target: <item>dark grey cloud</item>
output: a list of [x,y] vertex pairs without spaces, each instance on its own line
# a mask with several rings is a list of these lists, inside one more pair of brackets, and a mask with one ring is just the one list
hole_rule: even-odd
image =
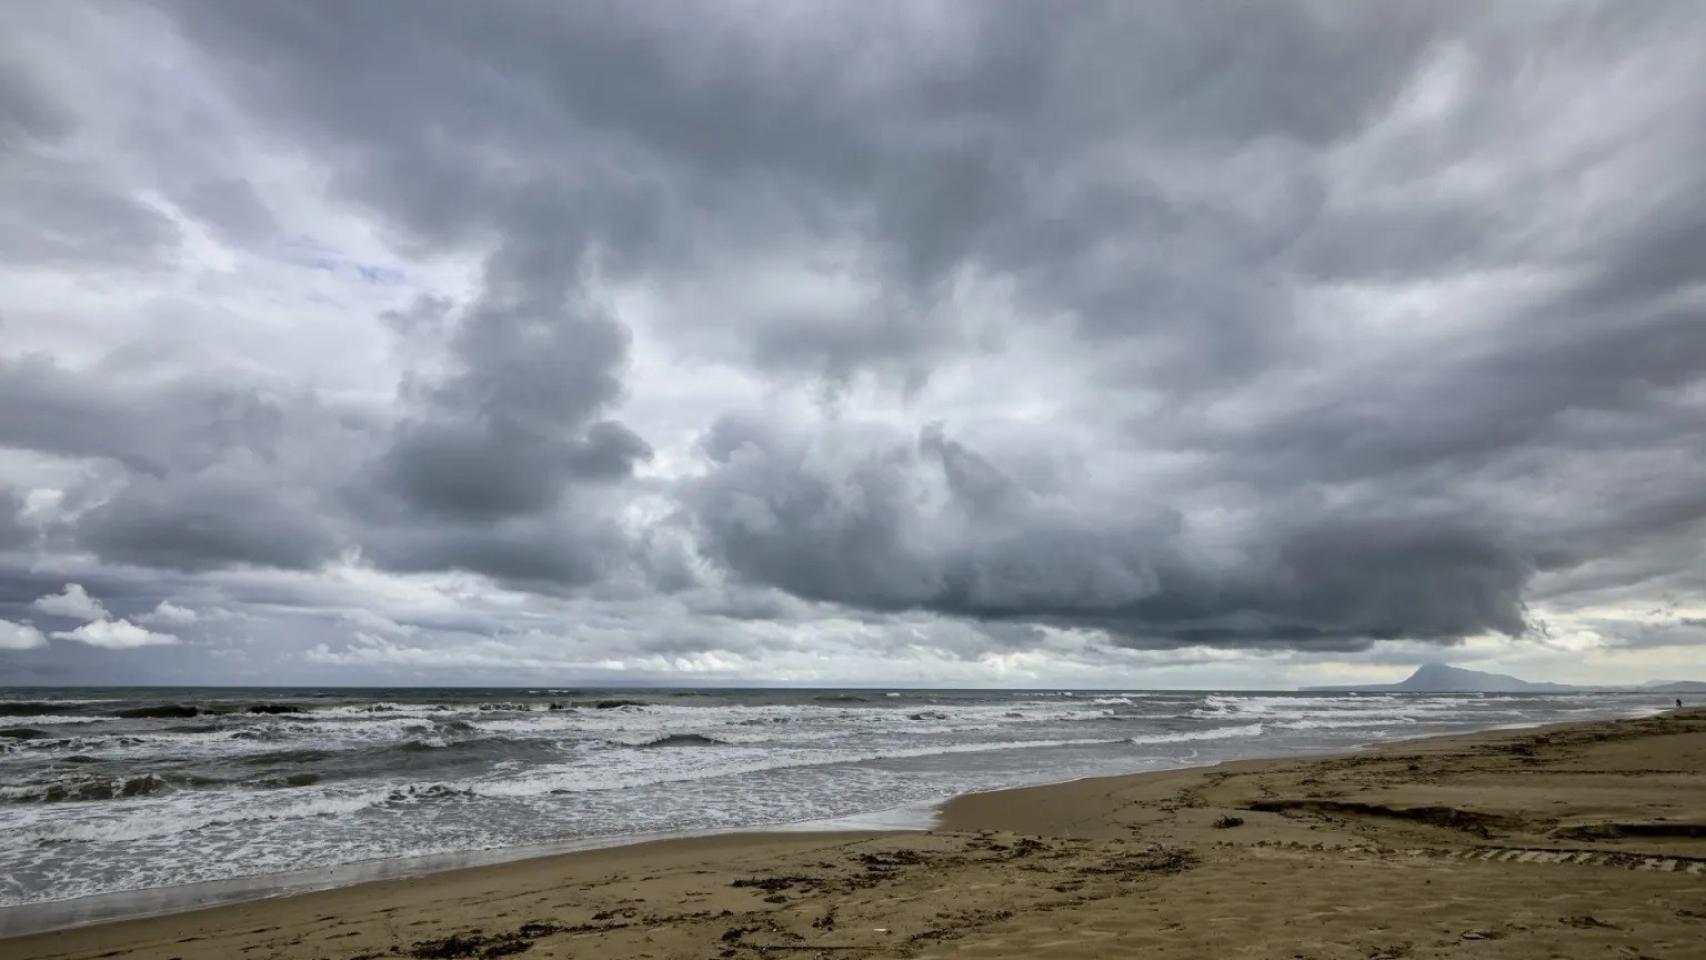
[[[1450,645],[1469,635],[1531,631],[1537,603],[1558,614],[1666,590],[1701,600],[1699,535],[1706,526],[1706,266],[1705,132],[1683,121],[1706,103],[1696,6],[1665,2],[1492,10],[1478,3],[1077,4],[1070,7],[862,2],[783,10],[697,4],[170,2],[124,24],[170,50],[194,85],[170,117],[112,118],[32,55],[0,56],[1,259],[22,272],[150,268],[234,329],[290,322],[266,310],[294,283],[262,270],[333,254],[334,241],[302,230],[305,188],[334,236],[394,253],[405,296],[350,318],[390,330],[393,366],[335,388],[273,356],[132,364],[147,333],[69,346],[28,303],[40,346],[0,352],[0,442],[64,499],[25,528],[0,505],[0,549],[92,558],[140,599],[186,583],[216,583],[248,605],[331,623],[348,600],[255,583],[349,564],[380,577],[472,573],[608,634],[610,647],[677,657],[739,645],[733,628],[694,635],[679,611],[751,630],[840,618],[878,630],[940,629],[952,657],[1041,647],[1050,626],[1104,631],[1123,647],[1227,646],[1350,652],[1387,640]],[[18,23],[62,43],[81,35],[34,13]],[[87,148],[85,131],[130,149]]]
[[[760,256],[855,229],[874,254],[885,296],[828,324],[792,325],[765,317],[714,317],[723,328],[752,325],[749,360],[841,380],[872,364],[895,367],[915,380],[963,338],[929,304],[968,265],[1014,275],[1052,310],[1070,309],[1094,330],[1201,329],[1204,339],[1260,336],[1266,278],[1250,270],[1247,247],[1276,244],[1288,225],[1261,226],[1220,198],[1171,198],[1156,179],[1205,155],[1269,141],[1317,146],[1354,133],[1393,101],[1459,8],[1414,6],[1381,13],[1292,4],[1235,14],[1188,4],[1141,10],[1118,4],[1081,5],[1073,15],[961,5],[918,16],[903,5],[840,6],[809,20],[778,22],[703,6],[515,4],[498,23],[453,6],[410,9],[411,31],[388,30],[398,9],[187,4],[183,24],[219,56],[267,114],[351,160],[340,167],[342,188],[424,243],[447,243],[481,229],[512,230],[541,206],[598,243],[609,265],[650,273],[732,247]],[[1157,146],[1152,168],[1103,167],[1096,156],[1118,141]],[[1140,249],[1112,261],[1097,250],[1122,233]],[[867,51],[880,45],[905,50],[874,75]],[[1160,254],[1183,245],[1214,259],[1185,264]],[[346,36],[370,37],[364,57],[344,56]],[[1313,195],[1307,172],[1294,189]]]
[[811,599],[885,610],[916,610],[989,619],[1023,619],[1105,629],[1138,646],[1277,644],[1351,650],[1377,639],[1453,640],[1489,629],[1515,634],[1524,630],[1523,589],[1534,569],[1522,546],[1502,537],[1495,520],[1402,503],[1306,513],[1282,508],[1257,518],[1211,556],[1188,517],[1133,496],[1099,501],[1065,476],[1047,490],[1019,486],[976,453],[930,429],[913,444],[877,442],[851,456],[835,456],[805,437],[780,435],[749,422],[725,421],[709,432],[706,449],[718,466],[689,494],[708,546],[737,573]]
[[179,194],[177,199],[188,212],[241,243],[252,244],[263,242],[276,235],[278,226],[275,216],[253,185],[243,179],[217,176],[190,182]]
[[7,174],[0,186],[0,257],[11,262],[93,269],[98,267],[159,266],[178,240],[178,230],[166,216],[142,201],[113,191],[90,173],[47,156],[16,153],[7,164]]
[[124,371],[101,367],[75,373],[40,355],[0,359],[0,445],[82,458],[110,459],[133,471],[151,475],[204,468],[237,450],[265,459],[275,456],[284,431],[285,402],[237,379],[217,376],[182,376],[163,383],[138,382]]
[[[368,558],[385,569],[408,572],[462,569],[545,592],[592,584],[630,566],[633,546],[605,510],[612,502],[598,489],[624,480],[653,453],[647,442],[618,421],[601,416],[621,395],[628,332],[594,301],[581,283],[582,251],[555,245],[557,237],[512,237],[486,264],[480,297],[455,322],[449,341],[449,373],[406,378],[401,400],[408,411],[375,464],[349,496],[372,526],[365,539]],[[442,333],[443,313],[427,302],[392,323],[403,336]]]
[[24,547],[34,539],[34,534],[24,522],[22,517],[25,506],[22,496],[13,491],[0,488],[0,552]]
[[484,523],[450,520],[428,526],[400,526],[375,535],[369,547],[372,561],[383,568],[403,572],[428,572],[462,570],[483,574],[505,584],[545,593],[561,592],[588,586],[620,572],[629,546],[617,527],[571,515],[533,515],[525,519]]
[[90,468],[61,493],[77,511],[75,519],[53,522],[48,533],[115,563],[193,570],[247,564],[310,569],[335,555],[341,540],[315,472],[338,460],[349,441],[347,426],[312,401],[255,386],[233,386],[230,378],[196,374],[157,384],[108,367],[72,373],[42,356],[0,362],[0,446],[88,461]]
[[39,142],[59,140],[67,134],[71,125],[69,118],[30,74],[18,65],[5,60],[0,60],[0,108],[0,142],[13,147]]
[[160,211],[104,182],[93,166],[59,155],[59,147],[76,129],[73,120],[27,71],[8,61],[8,50],[0,49],[0,120],[0,143],[5,149],[0,186],[0,257],[10,262],[81,267],[157,265],[178,240],[176,227]]
[[334,557],[340,541],[337,531],[313,496],[279,488],[278,480],[263,467],[243,472],[212,470],[185,477],[131,479],[120,491],[79,518],[78,541],[108,561],[189,570],[250,564],[296,569],[313,569]]
[[74,117],[18,57],[17,38],[0,43],[0,234],[0,261],[93,269],[105,266],[156,266],[177,241],[177,229],[160,211],[104,181],[95,165],[62,155],[63,144],[77,131]]
[[626,331],[587,299],[574,280],[575,260],[556,263],[562,252],[504,250],[488,265],[482,298],[462,318],[450,348],[456,371],[441,380],[411,383],[420,410],[403,423],[380,468],[384,480],[413,508],[454,518],[498,518],[540,511],[554,505],[575,479],[621,479],[651,453],[643,440],[618,422],[592,419],[621,394],[620,369],[627,348]]

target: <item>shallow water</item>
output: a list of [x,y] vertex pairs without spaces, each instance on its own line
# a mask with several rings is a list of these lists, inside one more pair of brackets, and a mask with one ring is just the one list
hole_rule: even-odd
[[1033,691],[734,690],[196,690],[7,690],[0,701],[0,905],[14,905],[387,859],[832,820],[912,807],[970,791],[1263,756],[1328,751],[1402,737],[1651,712],[1669,701],[1648,694],[1343,694]]

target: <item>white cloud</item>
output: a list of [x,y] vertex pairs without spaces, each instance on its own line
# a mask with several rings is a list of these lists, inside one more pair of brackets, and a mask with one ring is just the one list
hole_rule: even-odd
[[409,636],[418,632],[418,627],[402,624],[386,616],[366,609],[359,608],[343,612],[344,619],[367,631],[384,635],[396,635]]
[[59,514],[64,498],[64,491],[51,488],[34,488],[25,495],[23,509],[19,515],[19,519],[27,523],[38,524],[52,520]]
[[19,650],[35,648],[44,645],[46,640],[42,633],[32,625],[0,619],[0,650]]
[[162,600],[152,612],[140,616],[138,620],[145,623],[179,626],[197,623],[199,617],[196,611],[190,608],[178,606],[167,600]]
[[107,649],[128,649],[141,647],[178,644],[179,640],[175,635],[156,633],[122,619],[94,621],[74,630],[53,633],[54,638],[72,640]]
[[61,593],[41,597],[35,600],[33,606],[44,613],[88,621],[103,621],[108,619],[110,614],[99,601],[89,595],[79,583],[66,583]]
[[[39,597],[32,605],[44,613],[87,621],[74,630],[53,632],[53,638],[71,640],[106,649],[124,649],[178,644],[180,639],[174,634],[155,632],[124,619],[112,619],[110,613],[99,600],[93,597],[79,583],[67,583],[60,593]],[[35,627],[0,621],[0,649],[20,649],[42,645],[46,640]],[[143,621],[158,624],[183,625],[194,623],[198,618],[196,611],[162,600],[153,611],[142,616]]]

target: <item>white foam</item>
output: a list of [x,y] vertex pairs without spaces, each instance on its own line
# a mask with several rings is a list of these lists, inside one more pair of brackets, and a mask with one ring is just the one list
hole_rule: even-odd
[[1206,730],[1132,737],[1125,742],[1136,744],[1157,744],[1191,742],[1195,741],[1229,739],[1260,736],[1264,731],[1264,725],[1258,722],[1239,726]]
[[84,724],[101,722],[110,718],[93,716],[71,715],[28,715],[22,716],[0,718],[0,722],[8,722],[15,721],[19,724],[30,726],[51,726]]
[[924,758],[934,756],[1080,746],[1101,746],[1134,742],[1127,738],[1080,738],[941,745],[866,751],[794,749],[749,749],[710,747],[632,751],[656,759],[653,763],[632,762],[622,765],[622,773],[601,773],[584,763],[535,767],[518,777],[498,779],[474,779],[457,781],[450,785],[483,796],[519,798],[559,793],[587,793],[754,774],[778,770],[856,764],[883,760]]

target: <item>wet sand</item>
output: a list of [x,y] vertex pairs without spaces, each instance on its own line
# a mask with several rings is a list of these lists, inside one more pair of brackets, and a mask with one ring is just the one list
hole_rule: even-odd
[[667,958],[941,957],[1416,958],[1706,958],[1706,709],[1656,717],[1406,742],[1347,756],[1238,762],[1211,768],[1110,778],[968,796],[948,803],[939,829],[930,832],[757,834],[668,841],[544,858],[0,940],[0,958],[377,959],[390,957]]

